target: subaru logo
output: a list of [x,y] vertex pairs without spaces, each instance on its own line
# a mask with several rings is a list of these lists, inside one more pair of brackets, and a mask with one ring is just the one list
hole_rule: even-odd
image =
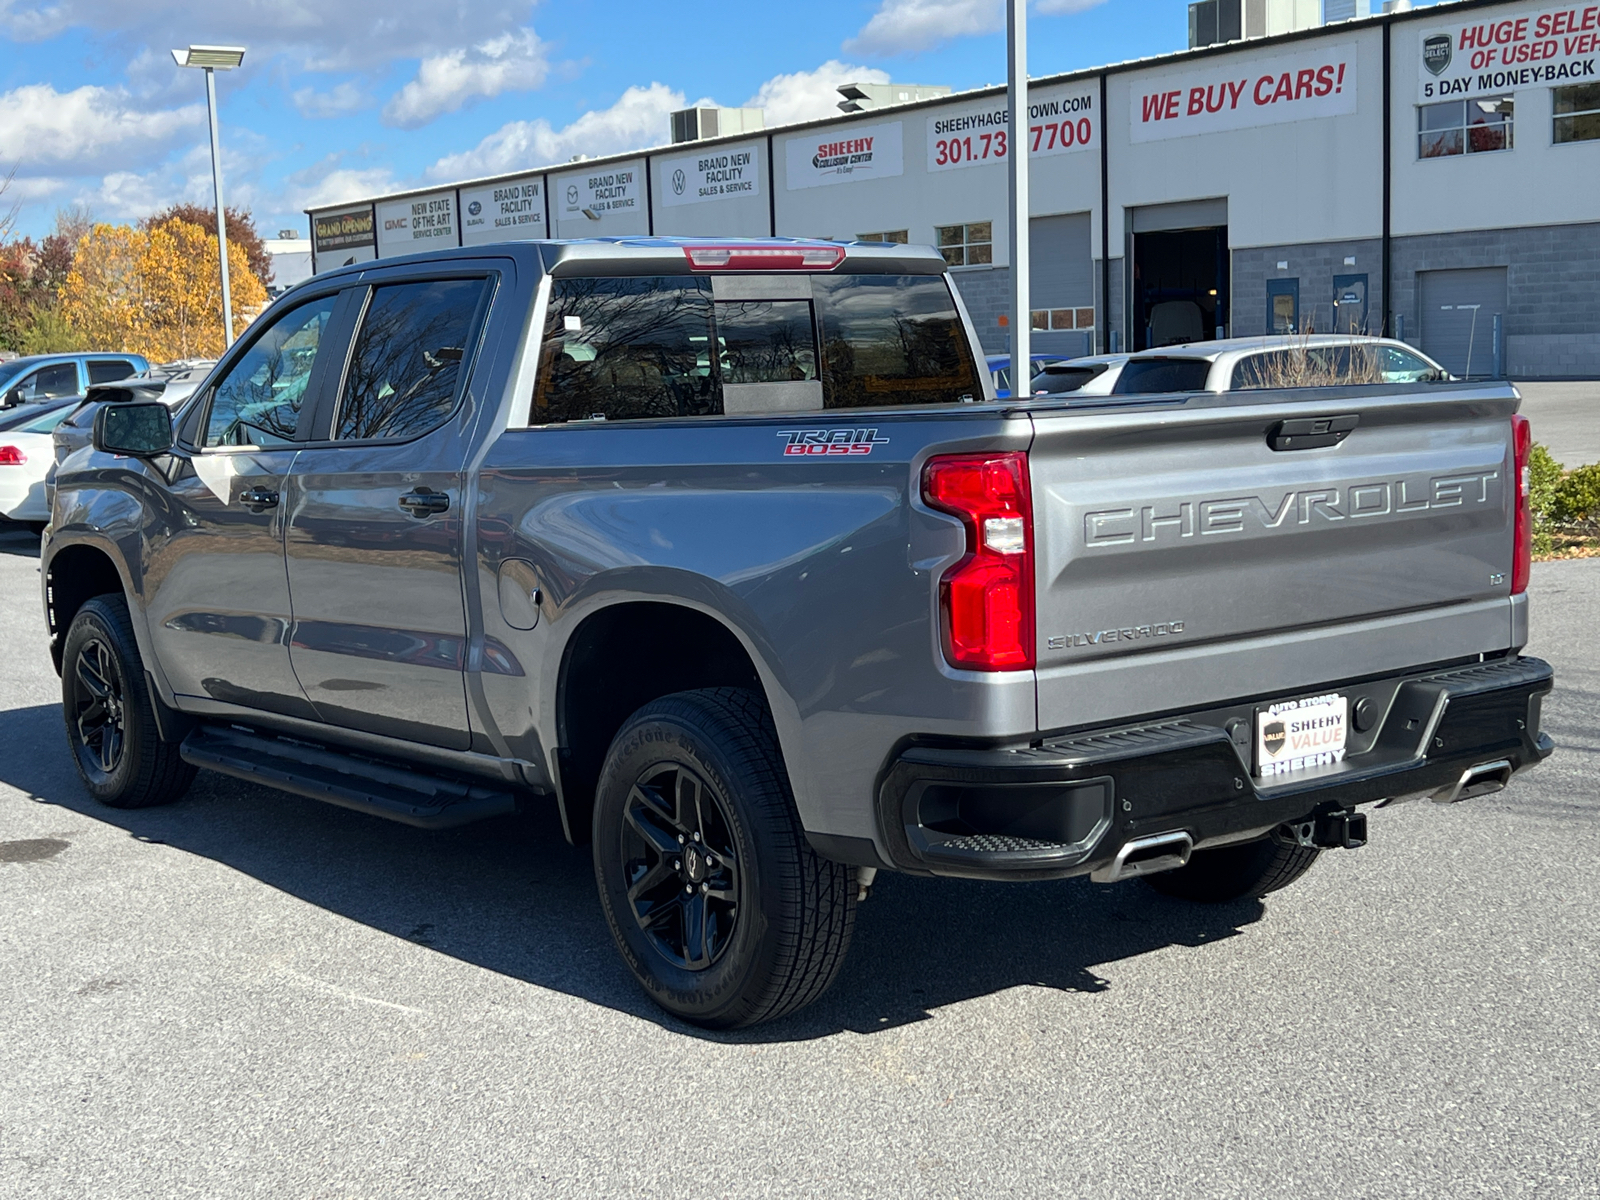
[[468,211],[470,215],[475,216],[480,215],[483,207],[479,201],[473,200],[468,206]]
[[1424,39],[1422,55],[1425,68],[1435,76],[1442,75],[1451,63],[1453,47],[1451,34],[1435,34]]

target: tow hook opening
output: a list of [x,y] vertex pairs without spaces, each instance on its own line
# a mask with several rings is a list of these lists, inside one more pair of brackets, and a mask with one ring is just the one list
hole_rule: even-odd
[[1354,849],[1367,845],[1368,835],[1367,815],[1351,810],[1341,810],[1312,816],[1279,826],[1274,835],[1280,843],[1293,846],[1324,849]]

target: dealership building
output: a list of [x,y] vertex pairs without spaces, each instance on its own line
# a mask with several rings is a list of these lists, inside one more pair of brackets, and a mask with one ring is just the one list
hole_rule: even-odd
[[[1600,5],[1464,1],[1211,45],[1089,71],[1039,77],[1030,82],[1032,324],[1036,351],[1069,355],[1279,331],[1359,330],[1403,337],[1458,373],[1533,378],[1600,376]],[[435,248],[520,238],[667,235],[733,237],[789,236],[921,242],[940,247],[988,349],[1006,349],[1009,296],[1005,88],[991,88],[878,107],[812,123],[741,132],[310,211],[315,270]]]

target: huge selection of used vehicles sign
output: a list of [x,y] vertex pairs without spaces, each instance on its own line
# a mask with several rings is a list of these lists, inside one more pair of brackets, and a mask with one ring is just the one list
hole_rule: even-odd
[[1463,12],[1461,24],[1424,29],[1420,41],[1419,103],[1502,93],[1522,88],[1600,83],[1600,5],[1567,6],[1502,18],[1487,10]]

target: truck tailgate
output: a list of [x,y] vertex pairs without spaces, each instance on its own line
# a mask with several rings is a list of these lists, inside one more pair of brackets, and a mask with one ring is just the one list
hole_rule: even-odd
[[[1510,419],[1519,401],[1504,384],[1403,390],[1379,395],[1321,390],[1191,398],[1178,404],[1037,412],[1030,458],[1035,517],[1039,728],[1056,729],[1283,691],[1506,648],[1512,639],[1510,587],[1514,495]],[[1274,451],[1267,438],[1281,420],[1357,416],[1358,425],[1339,445]]]

